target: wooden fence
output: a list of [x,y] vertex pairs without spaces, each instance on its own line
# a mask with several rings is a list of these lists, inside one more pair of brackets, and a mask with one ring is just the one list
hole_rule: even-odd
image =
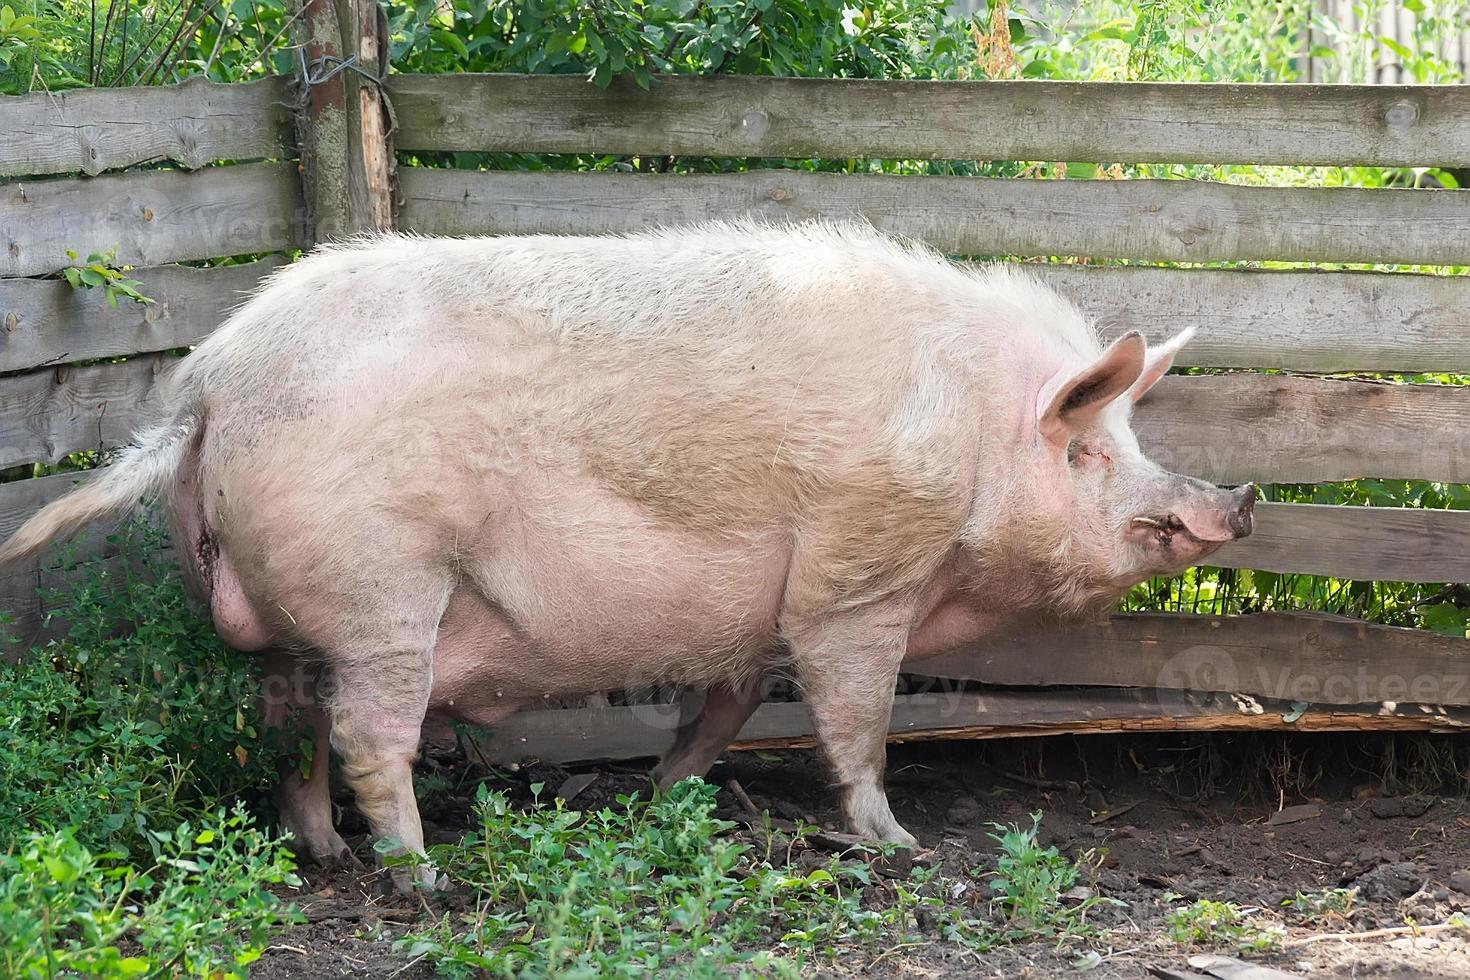
[[[955,253],[1206,262],[1229,260],[1470,265],[1470,191],[1238,186],[1189,180],[1030,180],[822,173],[770,166],[724,174],[467,170],[408,165],[434,153],[511,151],[751,158],[1000,159],[1470,167],[1470,87],[886,82],[752,78],[663,78],[650,93],[619,84],[603,92],[577,77],[390,76],[399,163],[392,200],[397,227],[427,234],[596,233],[717,217],[860,218]],[[196,269],[180,263],[221,256],[283,252],[365,222],[341,189],[343,165],[308,153],[294,163],[285,81],[0,99],[0,179],[0,318],[0,468],[121,444],[147,412],[156,374],[172,352],[203,337],[279,257]],[[1470,483],[1470,388],[1319,377],[1342,372],[1470,372],[1470,277],[1355,271],[1168,268],[1054,263],[1034,267],[1113,333],[1137,327],[1156,339],[1193,324],[1203,333],[1182,355],[1193,366],[1257,371],[1167,378],[1139,408],[1136,425],[1145,449],[1167,466],[1216,482],[1311,482],[1372,477]],[[924,665],[926,676],[987,686],[915,690],[898,699],[894,738],[1175,728],[1458,729],[1470,716],[1470,640],[1305,613],[1241,616],[1127,615],[1104,624],[1020,633]],[[1218,565],[1354,579],[1446,583],[1470,581],[1470,511],[1260,504],[1255,535],[1220,552]],[[498,729],[485,750],[503,761],[649,755],[669,739],[670,705],[526,711]],[[158,304],[114,309],[50,276],[66,263],[64,250],[115,246]],[[33,637],[42,611],[35,588],[53,575],[45,562],[0,579],[0,607],[17,611],[16,633]],[[73,483],[65,475],[0,485],[0,535]],[[770,703],[750,721],[742,745],[802,744],[810,735],[800,708]],[[314,86],[297,121],[304,148],[334,101]],[[378,131],[348,119],[363,160],[393,161]],[[387,171],[368,166],[367,197],[387,194]],[[104,173],[165,158],[180,168]],[[102,560],[112,560],[96,531],[85,544]]]

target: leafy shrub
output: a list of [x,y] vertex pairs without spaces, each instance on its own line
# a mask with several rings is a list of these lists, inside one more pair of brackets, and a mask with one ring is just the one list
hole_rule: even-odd
[[65,637],[0,665],[0,822],[0,977],[237,975],[262,951],[269,928],[290,915],[265,886],[296,882],[282,844],[259,830],[238,803],[228,813],[220,804],[273,779],[275,753],[253,721],[257,686],[248,659],[226,650],[188,606],[157,529],[134,523],[111,542],[131,558],[126,562],[98,562],[71,569],[72,588],[47,600],[69,624]]
[[0,974],[12,978],[52,977],[60,974],[115,977],[236,976],[263,951],[270,929],[282,920],[298,917],[284,907],[265,886],[296,882],[290,860],[238,807],[232,812],[216,811],[198,832],[188,821],[171,831],[148,831],[153,860],[144,868],[124,861],[121,852],[96,853],[78,840],[75,829],[16,835],[0,859]]
[[130,852],[147,845],[149,829],[172,828],[202,810],[272,783],[277,752],[256,724],[258,686],[250,659],[226,649],[188,604],[177,572],[162,553],[163,533],[147,524],[127,524],[111,542],[131,560],[74,566],[68,591],[48,597],[48,604],[68,622],[65,638],[22,655],[16,664],[0,664],[0,771],[0,811],[14,816],[0,828],[0,848],[20,829],[75,827],[85,846]]

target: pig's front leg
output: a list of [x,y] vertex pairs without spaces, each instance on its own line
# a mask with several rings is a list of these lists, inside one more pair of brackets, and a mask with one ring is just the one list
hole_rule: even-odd
[[907,645],[912,609],[887,602],[871,607],[786,623],[785,634],[818,741],[835,773],[848,832],[867,838],[907,845],[917,842],[893,817],[882,785],[886,760],[886,736],[891,715],[897,673]]

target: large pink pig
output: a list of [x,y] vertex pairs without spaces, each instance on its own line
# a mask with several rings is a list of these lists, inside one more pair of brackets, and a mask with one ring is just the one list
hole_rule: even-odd
[[[163,419],[96,479],[33,517],[0,551],[0,564],[32,553],[88,521],[160,495],[189,575],[227,644],[265,654],[275,716],[295,697],[320,739],[309,779],[286,767],[280,799],[284,820],[310,855],[331,860],[347,850],[332,825],[326,773],[328,735],[374,834],[423,850],[410,770],[427,715],[492,726],[525,703],[659,679],[710,688],[657,771],[663,783],[705,772],[754,709],[756,681],[776,664],[797,676],[854,834],[912,843],[891,813],[883,787],[885,733],[900,664],[970,643],[1027,613],[1083,614],[1106,607],[1146,576],[1178,572],[1251,529],[1252,490],[1226,491],[1162,470],[1143,456],[1128,423],[1133,404],[1165,373],[1186,335],[1151,349],[1133,332],[1105,347],[1071,304],[1014,267],[967,268],[859,226],[717,224],[621,237],[383,238],[320,250],[278,274],[170,375]],[[331,676],[331,696],[319,706],[308,681],[318,667]]]

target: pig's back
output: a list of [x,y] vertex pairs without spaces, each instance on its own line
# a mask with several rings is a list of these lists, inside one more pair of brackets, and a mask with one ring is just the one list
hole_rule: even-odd
[[1006,400],[1004,360],[1017,350],[1016,324],[1046,318],[1036,298],[1054,297],[1007,273],[976,274],[860,227],[721,225],[622,237],[529,237],[430,239],[396,236],[321,251],[284,271],[185,362],[174,384],[187,396],[214,403],[213,427],[235,427],[239,439],[260,439],[274,415],[320,428],[322,413],[351,413],[356,427],[405,416],[417,441],[429,430],[444,452],[474,453],[489,434],[582,466],[624,494],[688,525],[764,523],[854,480],[887,485],[901,469],[904,481],[955,482],[964,468],[935,461],[956,458],[955,442],[973,449],[977,399]]

